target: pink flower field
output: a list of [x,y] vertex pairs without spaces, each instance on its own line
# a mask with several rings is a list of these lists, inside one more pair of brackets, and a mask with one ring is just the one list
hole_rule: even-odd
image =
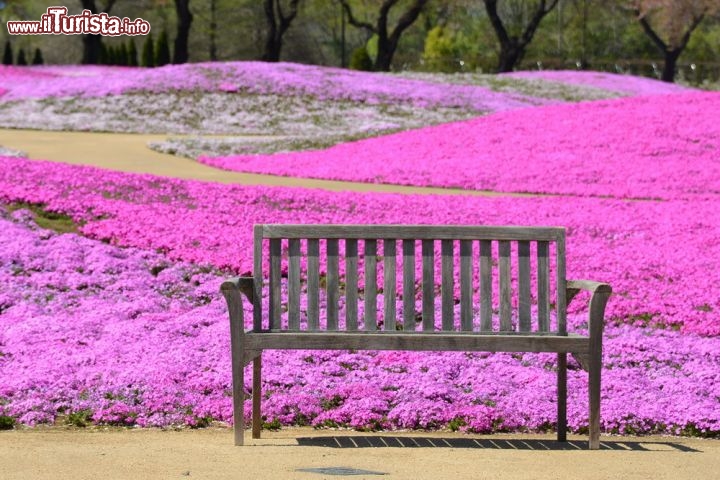
[[349,143],[340,144],[325,150],[268,155],[251,155],[210,158],[201,156],[200,162],[229,170],[290,176],[379,183],[517,192],[624,198],[654,198],[667,199],[701,197],[720,194],[720,123],[716,120],[720,107],[720,93],[693,93],[659,96],[645,96],[587,103],[549,106],[510,112]]
[[[658,86],[636,79],[627,82],[646,94],[620,99],[562,105],[502,94],[470,85],[449,86],[430,82],[288,64],[273,66],[241,62],[150,69],[58,67],[28,68],[0,67],[0,102],[67,96],[98,96],[183,90],[228,95],[257,92],[291,96],[321,96],[329,102],[419,102],[498,113],[471,120],[424,128],[302,153],[202,158],[207,164],[244,171],[358,181],[553,194],[535,197],[354,193],[295,188],[230,185],[133,174],[0,155],[0,418],[24,425],[90,423],[127,426],[199,426],[232,421],[229,333],[226,306],[218,290],[223,277],[252,270],[252,225],[258,223],[359,223],[529,225],[557,225],[567,227],[567,278],[600,280],[612,285],[604,344],[602,428],[610,434],[653,433],[720,437],[720,128],[715,118],[720,102],[719,93],[653,91]],[[540,354],[272,351],[264,353],[263,413],[269,426],[304,425],[366,429],[458,429],[471,432],[543,431],[555,428],[555,356]],[[568,423],[579,434],[587,429],[587,374],[571,359]],[[49,231],[28,207],[72,220],[79,233]],[[567,323],[574,332],[587,329],[583,297],[572,302]],[[598,89],[618,84],[611,77],[562,73],[552,81],[598,82]]]
[[[23,423],[46,422],[69,412],[84,412],[97,422],[140,425],[197,424],[230,419],[229,374],[226,315],[217,291],[221,276],[204,274],[184,261],[242,272],[250,268],[251,224],[263,222],[399,222],[412,223],[565,224],[568,228],[568,275],[572,278],[596,278],[612,283],[615,291],[608,313],[604,423],[607,431],[717,434],[719,427],[720,365],[717,264],[720,253],[718,223],[710,221],[718,207],[715,200],[628,202],[615,199],[495,198],[341,194],[310,190],[231,186],[116,173],[96,169],[5,158],[0,173],[2,201],[41,203],[49,210],[67,213],[82,225],[83,234],[130,250],[67,234],[59,236],[37,229],[22,218],[6,219],[4,273],[2,360],[3,410]],[[428,428],[460,423],[472,431],[544,429],[553,424],[553,360],[549,356],[302,352],[267,354],[265,389],[271,392],[264,414],[283,424],[343,425],[361,428]],[[586,374],[572,371],[571,426],[578,431],[584,429]],[[573,314],[571,323],[582,330],[584,318]],[[154,277],[153,266],[169,265]]]

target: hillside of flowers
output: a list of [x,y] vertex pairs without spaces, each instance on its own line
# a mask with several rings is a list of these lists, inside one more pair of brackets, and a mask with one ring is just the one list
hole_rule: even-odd
[[[60,130],[185,134],[270,135],[299,137],[306,146],[318,148],[343,141],[471,118],[478,115],[551,103],[599,99],[624,95],[620,92],[590,86],[572,85],[552,80],[476,75],[429,75],[415,76],[367,73],[333,68],[282,63],[244,62],[216,62],[167,66],[151,69],[123,67],[71,66],[0,67],[0,127]],[[216,155],[247,152],[247,142],[205,139],[212,144],[204,152]],[[649,84],[646,93],[659,93],[660,89]],[[270,146],[262,151],[278,151],[278,146]],[[193,151],[192,145],[182,150]],[[177,149],[160,146],[161,150]]]
[[[227,62],[173,65],[152,69],[121,67],[68,66],[24,67],[0,66],[0,127],[64,130],[191,134],[260,135],[298,135],[315,138],[332,135],[350,139],[469,118],[475,115],[557,101],[573,92],[582,98],[584,89],[572,87],[555,88],[547,94],[543,93],[542,83],[535,82],[534,96],[508,88],[501,92],[479,85],[466,85],[418,80],[325,67],[257,62]],[[512,84],[523,86],[528,80],[517,79]]]
[[268,174],[378,183],[459,188],[479,190],[605,196],[620,198],[648,198],[671,199],[720,194],[720,163],[717,152],[720,148],[720,126],[716,113],[720,108],[720,93],[692,93],[635,97],[586,103],[580,108],[573,104],[549,106],[500,113],[490,116],[337,145],[321,151],[294,152],[271,155],[248,155],[200,158],[201,162],[224,169]]
[[664,82],[643,77],[624,74],[617,74],[605,72],[585,71],[556,71],[546,70],[544,71],[522,71],[503,74],[502,77],[509,77],[514,79],[537,80],[556,82],[566,85],[585,86],[632,96],[643,95],[678,93],[686,92],[691,90],[681,85]]

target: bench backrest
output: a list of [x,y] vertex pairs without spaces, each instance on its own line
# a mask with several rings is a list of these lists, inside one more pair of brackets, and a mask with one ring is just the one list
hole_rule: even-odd
[[[254,226],[254,330],[401,331],[445,331],[566,333],[565,229],[557,227],[363,225],[268,225]],[[264,309],[262,290],[269,287],[268,303]],[[436,326],[436,286],[439,290],[439,313]],[[554,296],[554,321],[551,315],[551,292]],[[416,297],[420,293],[422,305],[416,309]],[[377,306],[379,296],[383,299],[379,313]],[[455,311],[459,298],[459,316]],[[494,313],[493,300],[498,307]]]

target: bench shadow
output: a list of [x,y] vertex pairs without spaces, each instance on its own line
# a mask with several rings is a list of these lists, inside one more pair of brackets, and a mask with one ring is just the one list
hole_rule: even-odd
[[[403,437],[393,436],[330,436],[328,437],[301,437],[296,439],[300,446],[309,446],[339,448],[453,448],[480,449],[515,450],[558,451],[565,450],[587,450],[587,441],[572,440],[565,442],[560,442],[552,440],[488,439],[458,438]],[[665,451],[699,453],[701,451],[685,445],[670,441],[647,441],[601,441],[600,450],[625,451],[645,451],[650,452]]]

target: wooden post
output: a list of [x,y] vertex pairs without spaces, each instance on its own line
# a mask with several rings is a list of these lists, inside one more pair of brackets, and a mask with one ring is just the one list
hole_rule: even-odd
[[261,412],[261,380],[262,358],[260,353],[253,361],[253,376],[252,399],[252,438],[257,439],[261,438],[262,421]]
[[567,353],[558,353],[557,378],[557,440],[564,443],[567,439],[566,435],[567,427]]
[[241,447],[244,443],[244,329],[244,324],[242,302],[239,286],[238,279],[231,279],[222,284],[221,291],[228,305],[230,324],[231,356],[232,368],[233,409],[234,427],[234,444]]

